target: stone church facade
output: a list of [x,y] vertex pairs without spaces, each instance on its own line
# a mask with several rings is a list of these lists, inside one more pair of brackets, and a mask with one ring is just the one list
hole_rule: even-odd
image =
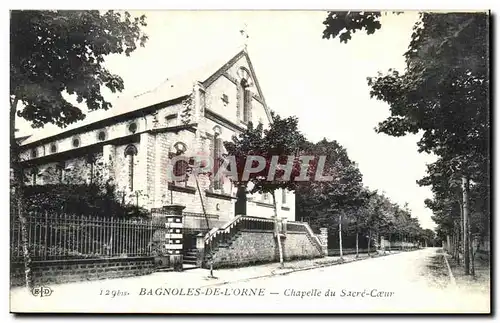
[[[201,199],[193,175],[185,181],[170,181],[167,172],[172,157],[182,154],[189,156],[203,155],[216,158],[224,152],[223,142],[231,140],[231,136],[244,130],[249,121],[269,125],[271,117],[247,51],[243,49],[227,61],[194,71],[176,78],[168,79],[157,88],[131,98],[126,98],[114,104],[110,110],[90,112],[85,120],[55,134],[43,137],[32,136],[23,140],[21,157],[27,185],[40,185],[62,183],[89,183],[100,180],[112,181],[125,201],[150,209],[172,204],[180,204],[185,206],[184,212],[202,214],[202,200],[207,213],[215,216],[221,224],[235,218],[236,189],[229,180],[216,180],[206,175],[198,175]],[[273,213],[271,196],[255,194],[248,197],[246,214],[261,217],[271,217]],[[295,221],[295,200],[293,192],[276,192],[278,216]]]

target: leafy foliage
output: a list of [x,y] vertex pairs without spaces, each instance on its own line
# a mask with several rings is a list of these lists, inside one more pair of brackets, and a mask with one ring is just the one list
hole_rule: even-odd
[[394,71],[369,79],[368,84],[372,87],[371,96],[390,104],[391,117],[379,124],[378,131],[395,136],[422,131],[422,138],[418,143],[420,151],[429,152],[452,159],[462,166],[468,162],[481,160],[488,148],[489,130],[488,110],[487,43],[486,25],[487,19],[486,15],[456,14],[422,14],[422,21],[415,26],[411,43],[405,55],[407,66],[404,74]]
[[362,176],[356,164],[350,160],[345,149],[337,141],[329,141],[325,139],[315,144],[311,144],[307,145],[303,153],[317,157],[322,156],[326,156],[326,160],[324,170],[325,175],[332,175],[333,181],[313,181],[302,182],[298,185],[297,194],[297,211],[300,215],[308,217],[311,216],[317,221],[325,225],[334,223],[336,215],[362,203],[360,192],[362,188]]
[[39,214],[47,212],[49,216],[52,214],[70,214],[97,217],[147,217],[149,213],[145,209],[132,205],[121,203],[119,195],[117,196],[115,188],[111,185],[89,184],[55,184],[53,185],[27,186],[23,191],[26,204],[26,211]]
[[357,12],[349,11],[333,12],[334,11],[328,13],[327,17],[323,23],[325,25],[325,29],[322,37],[326,39],[339,37],[340,42],[347,43],[351,38],[351,33],[355,33],[358,29],[360,31],[364,29],[368,35],[373,33],[377,30],[381,28],[381,24],[379,20],[381,16],[381,12]]
[[106,69],[104,57],[111,54],[121,54],[130,55],[139,45],[143,46],[148,38],[141,32],[141,27],[146,26],[145,17],[132,18],[128,12],[122,13],[111,11],[101,14],[98,10],[86,11],[76,11],[60,10],[56,11],[11,11],[10,43],[10,95],[24,104],[18,115],[31,122],[34,127],[40,127],[47,123],[51,123],[61,126],[83,119],[85,114],[62,96],[64,92],[76,96],[78,102],[84,102],[89,110],[108,109],[112,105],[101,95],[101,86],[105,86],[113,92],[122,91],[124,87],[122,78]]
[[107,109],[112,106],[100,92],[103,85],[113,92],[122,91],[124,87],[123,80],[106,69],[104,62],[104,56],[112,54],[129,54],[137,48],[137,44],[143,45],[148,37],[141,32],[141,27],[146,26],[145,17],[131,19],[129,12],[123,14],[110,11],[102,15],[99,11],[60,11],[11,11],[10,40],[10,138],[11,165],[14,180],[12,184],[15,201],[14,209],[20,221],[27,289],[32,289],[30,254],[24,210],[25,204],[24,197],[22,168],[19,163],[18,143],[15,137],[15,120],[17,115],[31,123],[32,127],[41,127],[48,123],[63,127],[74,122],[84,119],[85,115],[81,110],[63,97],[63,93],[75,95],[78,103],[85,102],[88,110]]
[[[487,155],[489,138],[488,97],[489,88],[488,67],[488,18],[487,14],[455,13],[444,14],[432,13],[422,13],[419,20],[414,27],[411,41],[405,54],[406,68],[404,74],[392,69],[388,73],[368,78],[371,96],[388,103],[390,107],[391,116],[379,124],[377,131],[394,136],[400,136],[410,133],[422,132],[422,138],[418,143],[420,151],[434,153],[445,158],[460,168],[474,168],[473,164],[486,162],[484,156]],[[330,24],[326,27],[324,33],[335,38],[341,30],[361,29],[374,30],[373,23],[381,14],[380,12],[360,13],[341,13],[329,12],[327,19]]]
[[416,242],[421,239],[423,230],[416,219],[411,217],[411,212],[405,207],[403,208],[396,204],[391,202],[389,198],[379,192],[370,190],[362,185],[362,175],[356,164],[349,158],[346,150],[337,142],[324,139],[316,144],[310,143],[304,145],[304,154],[326,155],[325,173],[333,176],[333,181],[323,182],[312,181],[308,182],[301,182],[296,191],[296,206],[299,217],[308,218],[313,227],[327,226],[336,231],[338,223],[342,221],[343,231],[363,234],[372,239],[381,234],[388,236],[397,233],[399,241],[404,235]]
[[[418,22],[414,25],[408,50],[404,55],[406,67],[403,73],[393,70],[368,78],[368,84],[371,88],[370,95],[389,104],[391,115],[378,125],[377,132],[395,136],[418,133],[423,135],[418,143],[419,151],[436,154],[439,160],[427,166],[427,175],[417,184],[431,187],[435,199],[424,201],[434,214],[433,219],[438,225],[437,231],[440,239],[445,240],[446,235],[456,235],[454,240],[461,240],[459,230],[463,205],[467,202],[471,216],[471,227],[464,230],[480,233],[483,237],[488,234],[490,188],[489,183],[490,160],[489,155],[490,132],[489,105],[489,18],[487,13],[421,13]],[[372,13],[356,15],[329,13],[325,22],[324,38],[339,37],[340,41],[347,42],[350,38],[350,31],[365,29],[370,33],[381,27],[376,22],[382,13]],[[462,178],[470,183],[470,193],[467,198],[463,195]]]
[[[264,130],[262,124],[259,123],[255,129],[252,123],[249,124],[246,130],[237,136],[233,136],[232,141],[223,143],[228,153],[224,157],[234,156],[237,167],[236,171],[238,178],[234,179],[234,183],[247,186],[250,182],[253,184],[249,191],[251,194],[256,193],[269,193],[274,194],[274,190],[281,189],[295,190],[296,186],[295,179],[299,176],[302,165],[300,158],[300,149],[306,140],[298,128],[298,119],[294,117],[283,118],[272,112],[272,117],[273,121],[270,125],[269,129]],[[251,159],[255,156],[259,156],[265,159],[265,166],[261,171],[249,174],[248,179],[244,178],[244,174],[245,166],[247,162],[254,167],[257,165],[257,161]],[[277,158],[278,164],[283,165],[287,163],[290,157],[293,162],[290,179],[282,178],[286,170],[282,167],[277,167],[273,172],[271,168],[273,160],[273,157]],[[309,172],[313,171],[314,167],[310,167]]]

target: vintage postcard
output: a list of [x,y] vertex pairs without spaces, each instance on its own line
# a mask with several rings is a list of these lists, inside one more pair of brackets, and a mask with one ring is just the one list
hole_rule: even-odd
[[490,168],[490,11],[401,11],[255,10],[249,11],[11,10],[10,17],[10,311],[14,313],[410,313],[491,313],[490,266],[491,249]]

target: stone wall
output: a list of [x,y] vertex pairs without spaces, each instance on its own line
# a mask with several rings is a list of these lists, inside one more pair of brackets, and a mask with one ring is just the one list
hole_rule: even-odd
[[[55,283],[62,283],[113,278],[118,278],[150,274],[154,269],[154,257],[130,257],[128,258],[90,259],[67,260],[55,261],[36,261],[32,263],[32,274],[34,285]],[[11,286],[19,286],[24,284],[24,265],[20,263],[13,263],[11,266]]]
[[276,261],[278,258],[278,252],[274,237],[273,231],[257,230],[243,230],[236,234],[238,235],[230,246],[226,247],[220,248],[214,253],[214,268],[225,267],[232,267],[248,265],[259,263],[264,263]]
[[314,258],[323,256],[322,250],[315,244],[311,240],[307,233],[303,232],[287,232],[286,238],[282,240],[283,244],[282,245],[285,259],[288,260],[308,258]]
[[[223,267],[236,267],[260,263],[279,262],[279,252],[273,230],[249,230],[248,229],[237,232],[228,246],[220,247],[214,252],[214,268]],[[282,239],[282,244],[284,259],[285,261],[323,257],[324,255],[320,247],[311,241],[312,237],[309,237],[306,232],[287,232],[286,237]]]

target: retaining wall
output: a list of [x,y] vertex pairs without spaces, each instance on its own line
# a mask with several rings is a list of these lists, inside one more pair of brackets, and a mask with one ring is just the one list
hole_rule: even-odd
[[[34,285],[40,284],[61,283],[124,277],[143,275],[152,273],[154,269],[154,257],[129,257],[127,258],[89,259],[64,260],[50,261],[36,261],[32,263],[32,275]],[[11,286],[17,286],[25,284],[24,263],[12,263],[10,271],[11,273]]]
[[[276,239],[275,239],[273,230],[256,230],[245,229],[239,231],[228,246],[220,247],[214,252],[213,264],[214,268],[247,266],[253,264],[275,262],[279,262],[279,251]],[[297,259],[305,259],[323,257],[324,255],[320,247],[313,243],[312,238],[305,232],[292,232],[288,231],[282,241],[283,255],[285,261]]]

